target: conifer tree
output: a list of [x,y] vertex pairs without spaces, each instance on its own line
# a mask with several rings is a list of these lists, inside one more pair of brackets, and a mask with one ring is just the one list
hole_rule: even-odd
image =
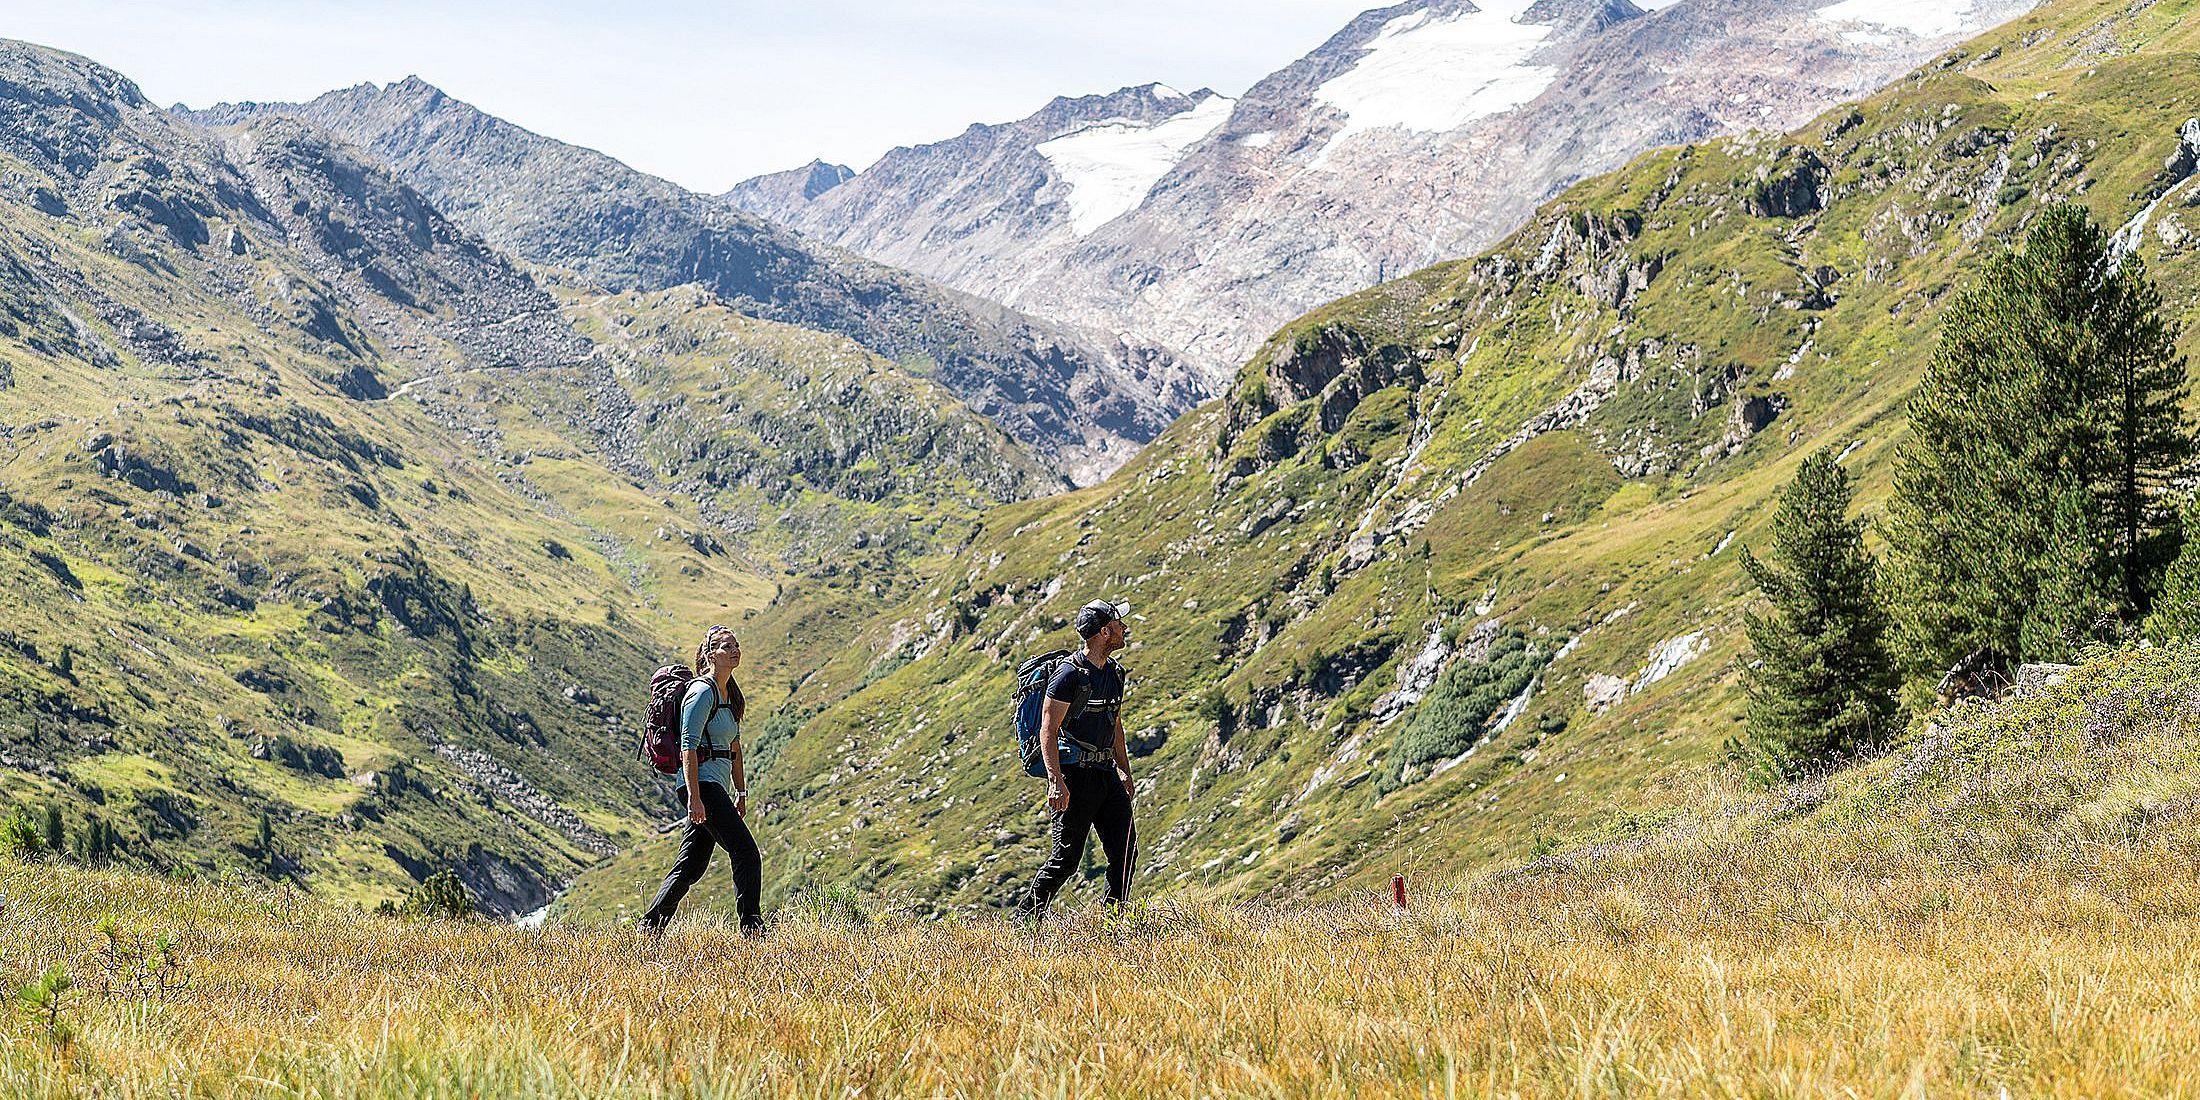
[[58,857],[65,852],[66,841],[62,813],[58,805],[49,804],[46,809],[43,830],[47,849]]
[[2188,500],[2183,515],[2182,526],[2186,536],[2182,551],[2166,571],[2162,588],[2155,598],[2145,632],[2148,637],[2157,641],[2200,638],[2200,538],[2191,537],[2200,530],[2200,493]]
[[2165,502],[2169,482],[2193,455],[2193,431],[2183,408],[2187,370],[2161,312],[2161,300],[2137,256],[2116,257],[2107,236],[2079,207],[2063,205],[2044,211],[2021,250],[1998,255],[1950,307],[1939,346],[1909,410],[1911,434],[1898,457],[1889,518],[1895,615],[1906,655],[1920,673],[1979,649],[2027,660],[2062,660],[2092,637],[2144,618],[2179,535]]
[[1897,731],[1899,675],[1886,647],[1887,615],[1877,598],[1874,560],[1862,543],[1863,520],[1848,517],[1852,494],[1848,477],[1831,454],[1822,452],[1807,459],[1783,494],[1772,524],[1769,558],[1759,558],[1745,546],[1741,563],[1771,607],[1745,615],[1745,629],[1756,657],[1744,670],[1749,746],[1777,774],[1793,776],[1884,743]]
[[2041,556],[2034,564],[2040,597],[2024,610],[2020,621],[2017,653],[2036,656],[2073,655],[2087,643],[2112,636],[2119,614],[2119,593],[2115,587],[2106,521],[2096,509],[2092,493],[2068,480],[2050,490],[2046,537]]
[[113,860],[119,851],[119,834],[115,828],[101,819],[95,817],[88,819],[84,831],[78,834],[76,851],[79,861],[88,864],[103,865]]

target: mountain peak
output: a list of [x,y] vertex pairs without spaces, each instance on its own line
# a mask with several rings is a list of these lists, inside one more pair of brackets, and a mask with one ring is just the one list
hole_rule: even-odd
[[758,176],[741,182],[720,197],[737,208],[772,221],[784,221],[792,210],[808,203],[854,177],[856,173],[846,166],[815,159],[804,166]]
[[1165,83],[1157,82],[1126,86],[1110,93],[1079,96],[1057,96],[1031,118],[1037,119],[1061,112],[1096,118],[1103,113],[1145,110],[1141,113],[1157,110],[1163,115],[1190,109],[1218,95],[1212,88],[1202,87],[1188,94]]
[[1203,86],[1187,94],[1163,82],[1153,82],[1147,84],[1124,89],[1118,95],[1129,93],[1142,93],[1164,103],[1174,102],[1195,106],[1219,95],[1213,88]]
[[[410,74],[401,80],[384,86],[380,90],[382,95],[408,101],[416,101],[426,105],[432,105],[451,98],[444,91],[416,74]],[[362,85],[361,88],[371,88],[371,85]]]
[[854,170],[844,165],[828,163],[820,159],[814,159],[800,171],[806,172],[805,185],[806,197],[813,198],[855,176]]
[[81,93],[91,99],[133,109],[158,110],[144,96],[136,84],[119,73],[81,55],[21,40],[0,38],[0,87],[14,86]]

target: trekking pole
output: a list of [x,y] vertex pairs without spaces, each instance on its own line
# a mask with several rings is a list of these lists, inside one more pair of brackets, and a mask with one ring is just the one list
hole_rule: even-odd
[[1125,857],[1127,865],[1124,874],[1124,888],[1125,902],[1129,903],[1132,893],[1133,885],[1138,863],[1138,852],[1137,831],[1134,819],[1130,825]]

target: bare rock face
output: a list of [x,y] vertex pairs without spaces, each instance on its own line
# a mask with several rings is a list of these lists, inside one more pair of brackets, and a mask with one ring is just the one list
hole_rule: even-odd
[[1590,676],[1583,686],[1585,702],[1590,714],[1600,714],[1624,701],[1629,691],[1629,683],[1625,679],[1605,673],[1598,673]]
[[[1056,103],[1027,120],[896,153],[808,202],[774,207],[768,215],[800,231],[1039,315],[1173,349],[1218,391],[1268,332],[1323,302],[1494,243],[1570,182],[1617,167],[1642,150],[1751,129],[1786,130],[1906,72],[1941,50],[2033,7],[2035,0],[1919,0],[1898,4],[1852,0],[1414,0],[1361,15],[1318,49],[1260,82],[1237,101],[1151,86]],[[1815,207],[1818,183],[1800,160],[1764,190],[1766,214],[1793,218]]]
[[800,168],[753,178],[738,185],[722,197],[737,208],[773,221],[785,221],[790,214],[853,177],[855,171],[845,166],[815,160]]
[[[540,367],[578,363],[588,358],[591,346],[562,320],[555,300],[503,256],[466,235],[412,189],[324,132],[293,119],[269,116],[223,135],[226,149],[259,193],[285,195],[289,202],[269,204],[269,215],[289,239],[310,241],[315,246],[306,253],[315,275],[331,284],[346,286],[376,328],[414,346],[447,339],[474,361],[497,367]],[[349,395],[371,400],[387,396],[382,383],[362,364],[356,364],[337,385]],[[355,335],[332,329],[337,341],[365,354]],[[423,323],[422,316],[450,319]]]
[[2200,165],[2200,118],[2188,119],[2180,129],[2178,147],[2165,162],[2165,172],[2175,179],[2180,181],[2192,175]]

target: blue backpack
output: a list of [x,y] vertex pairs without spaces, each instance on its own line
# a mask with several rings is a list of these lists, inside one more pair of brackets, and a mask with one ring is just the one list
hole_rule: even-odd
[[[1017,684],[1013,696],[1019,753],[1027,775],[1040,778],[1046,775],[1041,739],[1047,686],[1061,665],[1074,657],[1070,651],[1058,650],[1030,658],[1017,667]],[[1076,740],[1065,731],[1058,746],[1064,767],[1078,764],[1086,753],[1106,756],[1106,751]],[[1089,695],[1089,685],[1082,688],[1070,702],[1064,724],[1082,715]]]

